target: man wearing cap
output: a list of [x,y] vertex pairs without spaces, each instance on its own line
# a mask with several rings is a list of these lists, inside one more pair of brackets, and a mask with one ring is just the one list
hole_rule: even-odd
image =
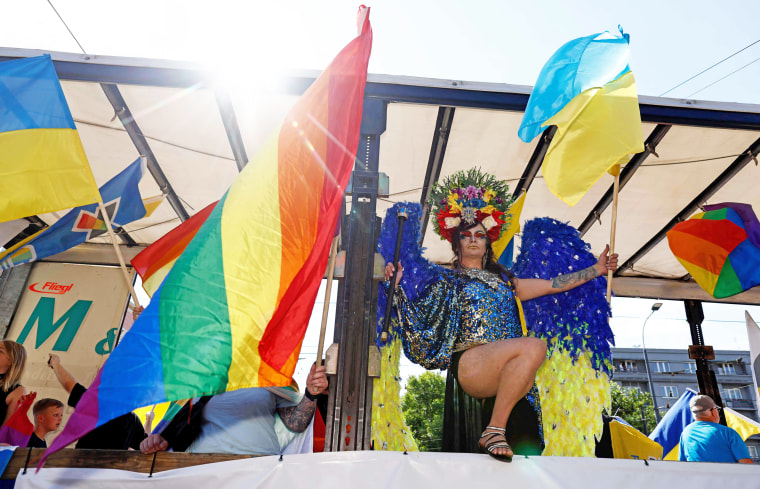
[[690,408],[695,421],[686,427],[681,435],[679,449],[679,460],[684,461],[737,463],[745,463],[752,464],[746,444],[735,430],[720,424],[720,409],[710,397],[705,395],[698,395],[691,399]]

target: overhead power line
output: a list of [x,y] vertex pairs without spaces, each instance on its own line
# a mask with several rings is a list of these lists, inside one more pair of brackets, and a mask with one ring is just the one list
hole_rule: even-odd
[[79,42],[78,40],[66,23],[62,17],[54,6],[51,0],[47,0],[49,4],[61,21],[68,31],[71,36],[75,41],[83,53],[83,54],[87,54],[85,50]]
[[754,45],[760,42],[760,38],[756,41],[755,41],[725,58],[700,72],[666,91],[660,94],[659,96],[663,96],[668,93],[685,84],[717,66]]
[[729,77],[738,72],[760,60],[760,57],[759,57],[739,68],[719,79],[696,91],[688,95],[686,98],[690,98],[694,95],[701,92],[706,89]]

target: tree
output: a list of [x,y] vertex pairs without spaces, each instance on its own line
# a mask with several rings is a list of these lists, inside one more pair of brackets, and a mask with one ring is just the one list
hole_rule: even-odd
[[402,400],[402,409],[407,423],[421,451],[441,451],[441,445],[445,388],[445,379],[439,374],[429,371],[417,376],[410,376],[406,386],[406,391]]
[[[635,388],[624,388],[613,381],[611,391],[612,402],[611,400],[612,415],[619,416],[638,430],[647,435],[653,430],[656,425],[653,407],[650,394],[641,391]],[[646,421],[646,430],[645,428],[644,421]],[[642,418],[642,411],[644,415]]]

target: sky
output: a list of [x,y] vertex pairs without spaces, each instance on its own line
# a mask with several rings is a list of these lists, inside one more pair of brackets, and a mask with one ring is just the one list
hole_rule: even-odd
[[[631,36],[631,68],[635,75],[639,94],[760,105],[760,42],[756,21],[760,16],[760,3],[756,0],[640,0],[633,2],[543,0],[539,2],[514,1],[384,0],[370,5],[374,38],[369,73],[526,85],[532,85],[545,61],[564,43],[575,38],[621,27]],[[0,46],[79,53],[83,52],[51,6],[51,2],[87,54],[193,61],[217,69],[252,87],[274,78],[282,70],[322,69],[356,33],[355,16],[359,3],[343,0],[254,1],[84,0],[4,0],[0,20]],[[748,349],[743,310],[760,320],[760,308],[705,303],[704,340],[718,349]],[[682,302],[664,301],[664,306],[647,321],[645,342],[648,348],[685,348],[691,341]],[[618,347],[641,346],[641,328],[655,300],[614,298],[612,326]],[[316,353],[319,322],[312,319],[302,352],[303,364]],[[669,90],[745,47],[743,51],[685,84]],[[422,370],[404,363],[402,378]],[[321,318],[322,292],[315,308],[315,317]],[[306,377],[301,363],[295,375]]]

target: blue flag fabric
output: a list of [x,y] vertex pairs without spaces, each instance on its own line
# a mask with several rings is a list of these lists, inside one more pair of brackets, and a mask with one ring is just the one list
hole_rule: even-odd
[[691,399],[698,394],[692,389],[686,389],[682,395],[660,421],[660,422],[650,434],[649,438],[663,446],[663,455],[666,459],[677,460],[677,454],[675,458],[667,457],[673,449],[678,447],[680,441],[680,437],[685,427],[693,422],[693,416],[690,410],[689,404]]
[[574,98],[582,92],[590,88],[603,86],[629,71],[628,61],[629,53],[629,36],[620,30],[621,38],[607,32],[595,34],[570,41],[558,49],[542,68],[531,94],[518,134],[523,142],[530,142],[545,129],[542,125],[561,110]]
[[[9,268],[57,254],[108,232],[101,210],[96,203],[72,209],[54,224],[8,250],[0,254],[0,270]],[[115,228],[122,226],[145,216],[146,211],[138,189],[139,182],[144,172],[144,158],[139,158],[101,187],[100,192],[106,210]]]

